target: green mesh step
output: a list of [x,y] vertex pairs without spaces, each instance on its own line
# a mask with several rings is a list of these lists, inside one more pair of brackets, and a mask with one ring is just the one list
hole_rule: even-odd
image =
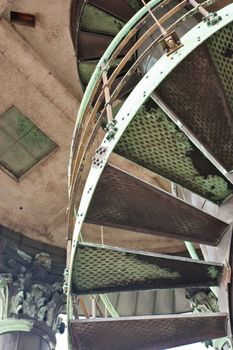
[[128,4],[128,1],[122,0],[107,0],[109,1],[103,0],[89,0],[88,2],[94,6],[108,13],[113,16],[118,18],[126,22],[135,14],[135,12],[132,7]]
[[122,136],[115,149],[116,153],[150,170],[198,194],[207,199],[216,203],[220,203],[226,199],[232,192],[233,188],[231,184],[191,142],[153,101],[150,98],[140,109]]
[[126,250],[120,248],[90,244],[86,243],[84,244],[80,243],[77,248],[72,275],[72,283],[73,293],[78,294],[92,294],[112,292],[138,290],[163,289],[186,287],[205,287],[217,285],[221,275],[223,267],[219,264],[212,264],[201,261],[195,261],[190,259],[165,255]]
[[75,320],[70,322],[70,328],[74,350],[153,350],[161,350],[184,345],[223,337],[227,335],[227,314],[219,314],[174,315],[138,317],[94,319],[90,320]]
[[95,33],[109,35],[113,37],[117,35],[117,34],[123,27],[125,23],[125,22],[103,11],[92,5],[88,4],[86,4],[83,9],[81,16],[81,20],[80,27],[81,30],[90,32]]
[[[91,77],[94,72],[95,69],[97,64],[98,64],[99,60],[92,60],[88,61],[83,61],[78,63],[78,65],[79,75],[83,84],[86,85],[88,84]],[[113,67],[116,67],[119,63],[121,59],[119,58],[120,59],[116,59],[113,64]]]

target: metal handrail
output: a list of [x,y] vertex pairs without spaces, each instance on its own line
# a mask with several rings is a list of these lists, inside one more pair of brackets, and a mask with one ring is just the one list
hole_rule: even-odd
[[[93,98],[97,84],[100,81],[103,64],[106,64],[114,53],[121,42],[124,38],[131,30],[140,19],[148,12],[147,8],[143,7],[126,23],[126,24],[116,36],[106,50],[104,54],[97,65],[93,74],[88,84],[81,102],[74,129],[72,141],[69,161],[68,172],[68,185],[70,188],[71,169],[73,157],[74,144],[77,136],[77,133],[80,127],[87,109],[90,99]],[[162,0],[152,0],[147,4],[150,9],[157,5]]]
[[[70,155],[68,174],[70,203],[69,221],[68,225],[72,232],[73,220],[72,221],[75,192],[82,163],[85,154],[93,140],[101,124],[106,112],[106,106],[102,108],[98,120],[96,117],[99,111],[105,95],[103,90],[99,93],[98,97],[91,111],[89,110],[96,94],[99,86],[102,81],[102,74],[103,70],[108,70],[118,55],[129,41],[137,32],[145,22],[149,15],[146,9],[142,8],[123,28],[114,39],[100,60],[94,72],[84,95],[79,111],[74,131]],[[111,87],[116,78],[126,64],[134,54],[149,37],[157,31],[159,25],[155,22],[140,38],[131,48],[112,73],[107,82],[108,87]],[[143,60],[158,43],[164,37],[160,34],[152,43],[138,58],[123,77],[110,96],[109,103],[114,103],[123,87],[138,67]],[[197,7],[191,10],[186,14],[182,16],[170,26],[166,29],[169,32],[173,31],[178,25],[198,12],[199,7],[204,8],[219,0],[206,0]],[[190,0],[184,0],[159,19],[160,23],[164,23],[188,4]],[[171,1],[165,0],[158,5],[159,0],[151,0],[147,5],[155,11]]]

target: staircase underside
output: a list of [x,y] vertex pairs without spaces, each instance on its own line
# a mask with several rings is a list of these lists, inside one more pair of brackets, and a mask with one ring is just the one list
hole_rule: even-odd
[[208,315],[192,315],[143,317],[97,320],[88,320],[72,321],[71,323],[73,346],[74,350],[85,350],[89,349],[102,350],[143,350],[161,350],[177,346],[226,336],[226,314],[218,315],[210,314]]

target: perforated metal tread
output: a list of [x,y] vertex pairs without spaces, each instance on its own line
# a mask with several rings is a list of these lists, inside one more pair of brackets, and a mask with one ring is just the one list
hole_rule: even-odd
[[[233,113],[231,107],[233,107],[233,78],[232,60],[233,56],[231,52],[233,48],[233,25],[232,23],[209,39],[209,50],[207,44],[202,45],[194,51],[180,64],[175,68],[158,88],[157,92],[163,100],[175,113],[182,123],[188,127],[189,129],[206,148],[220,163],[224,167],[230,172],[233,168]],[[214,58],[215,65],[212,58]]]
[[223,267],[221,264],[213,264],[202,261],[194,261],[190,259],[159,254],[155,254],[106,246],[96,245],[88,243],[80,243],[77,248],[72,275],[72,286],[74,294],[93,294],[111,292],[141,290],[178,288],[181,287],[205,287],[218,285],[219,280],[222,273]]
[[153,317],[134,317],[114,319],[78,320],[71,321],[70,326],[73,344],[73,349],[78,350],[151,350],[161,350],[177,346],[214,339],[226,336],[227,314],[187,315],[182,315],[155,316]]
[[[223,88],[232,110],[233,110],[233,71],[232,67],[233,61],[233,22],[219,31],[208,40],[208,46],[212,58],[219,75]],[[228,130],[225,131],[228,133]]]
[[188,240],[216,246],[224,233],[225,233],[229,226],[225,223],[178,199],[112,166],[107,166],[104,170],[96,189],[85,220],[90,223],[106,226],[115,227],[157,235],[166,236],[183,240]]
[[103,34],[112,36],[112,37],[116,36],[118,32],[122,29],[125,23],[125,21],[123,21],[90,4],[86,3],[84,7],[81,15],[80,28],[81,30],[99,34]]
[[150,98],[141,108],[131,122],[122,136],[114,151],[124,157],[171,180],[213,202],[220,203],[228,197],[232,193],[233,189],[232,185],[192,143],[184,133],[179,130],[176,126],[156,104]]
[[94,6],[99,8],[113,16],[118,18],[126,22],[136,13],[128,3],[127,1],[123,0],[118,0],[117,2],[114,0],[107,0],[109,1],[101,0],[88,0],[88,2]]

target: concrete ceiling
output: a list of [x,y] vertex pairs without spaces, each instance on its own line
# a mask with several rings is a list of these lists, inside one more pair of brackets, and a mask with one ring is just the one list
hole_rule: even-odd
[[[81,89],[77,77],[75,55],[69,31],[69,0],[58,0],[55,7],[53,1],[43,0],[39,1],[27,0],[12,1],[0,0],[0,10],[2,14],[0,21],[0,79],[1,83],[0,98],[0,115],[13,105],[15,106],[58,145],[58,149],[37,164],[17,182],[4,172],[0,170],[0,220],[1,224],[21,232],[33,238],[59,246],[65,246],[66,228],[67,186],[67,165],[70,145],[74,123],[81,96]],[[10,11],[26,12],[36,16],[36,26],[33,28],[9,23]]]

